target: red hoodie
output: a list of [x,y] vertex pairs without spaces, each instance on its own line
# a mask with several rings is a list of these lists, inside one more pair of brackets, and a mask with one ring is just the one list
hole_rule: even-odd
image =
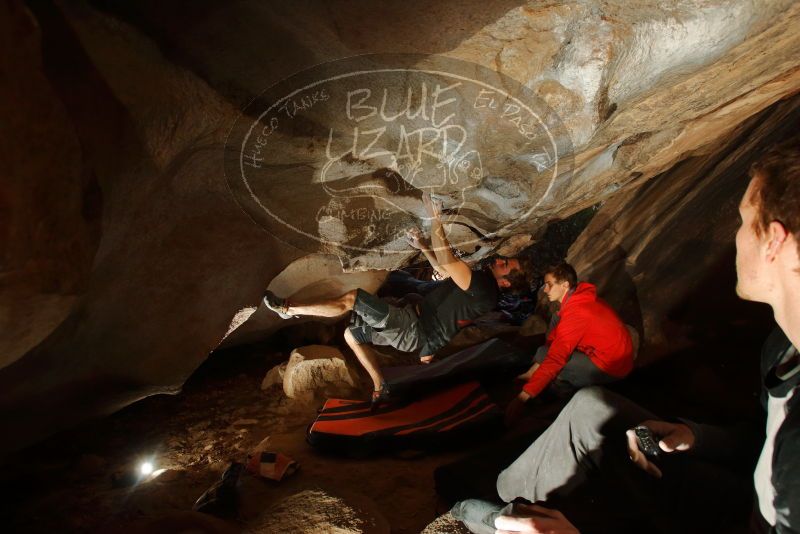
[[629,374],[633,367],[633,344],[628,330],[610,306],[596,296],[596,287],[592,284],[583,282],[578,284],[574,292],[566,297],[559,312],[560,321],[547,336],[548,351],[546,357],[522,389],[532,396],[536,396],[554,379],[567,362],[571,354],[576,350],[585,353],[597,367],[607,374],[621,378]]

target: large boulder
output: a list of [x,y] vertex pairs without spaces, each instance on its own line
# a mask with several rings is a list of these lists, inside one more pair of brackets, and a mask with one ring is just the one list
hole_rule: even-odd
[[297,348],[292,352],[283,372],[283,378],[282,383],[285,394],[290,398],[300,400],[312,400],[317,396],[338,396],[350,394],[359,387],[359,380],[357,371],[349,366],[347,361],[339,349],[335,347],[319,345],[313,345]]

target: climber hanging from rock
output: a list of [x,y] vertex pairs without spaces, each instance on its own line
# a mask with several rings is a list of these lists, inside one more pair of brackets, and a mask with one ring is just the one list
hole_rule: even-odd
[[282,317],[307,316],[335,317],[352,310],[349,326],[345,331],[345,340],[373,381],[372,404],[377,405],[389,399],[390,393],[370,345],[391,346],[401,351],[419,354],[421,363],[431,362],[435,352],[447,344],[464,325],[495,308],[500,291],[522,291],[530,288],[530,272],[524,259],[496,258],[483,269],[475,270],[454,255],[446,236],[441,220],[441,206],[428,194],[423,194],[423,201],[431,223],[431,238],[429,243],[417,228],[407,230],[406,239],[412,247],[421,251],[445,281],[435,289],[414,303],[409,303],[402,307],[395,306],[361,289],[353,290],[333,299],[315,302],[302,303],[280,298],[268,290],[263,298],[265,305]]

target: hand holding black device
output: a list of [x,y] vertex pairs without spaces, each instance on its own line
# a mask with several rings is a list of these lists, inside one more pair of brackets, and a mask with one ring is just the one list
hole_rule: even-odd
[[652,430],[648,427],[643,425],[639,425],[634,428],[634,432],[636,437],[638,448],[649,460],[653,461],[658,460],[661,456],[661,450],[658,444],[658,442]]

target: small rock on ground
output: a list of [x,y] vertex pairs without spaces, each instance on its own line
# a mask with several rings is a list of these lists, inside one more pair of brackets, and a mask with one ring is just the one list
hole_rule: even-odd
[[440,516],[426,527],[420,534],[471,534],[470,532],[462,522],[454,518],[449,512]]
[[321,490],[306,490],[286,498],[274,505],[249,525],[245,532],[249,534],[271,534],[279,532],[286,534],[322,533],[331,534],[389,534],[390,528],[385,518],[352,506],[339,497],[331,495]]

